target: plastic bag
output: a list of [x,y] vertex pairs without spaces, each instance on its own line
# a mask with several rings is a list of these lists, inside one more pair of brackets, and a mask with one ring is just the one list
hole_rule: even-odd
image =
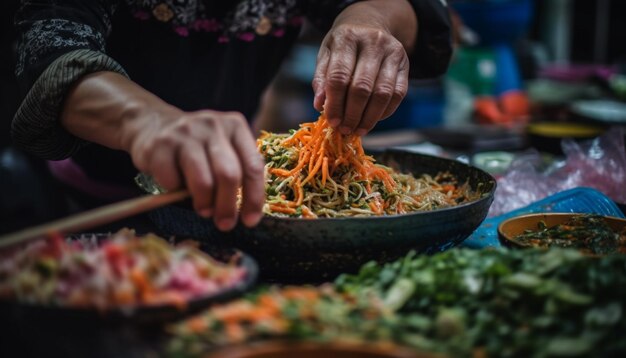
[[514,160],[505,174],[499,179],[494,201],[489,213],[490,217],[500,215],[527,205],[558,192],[577,187],[592,187],[602,192],[615,201],[621,203],[626,203],[626,152],[623,132],[619,127],[610,130],[602,136],[589,141],[578,143],[573,140],[563,140],[561,145],[566,159],[555,163],[547,168],[543,168],[543,160],[539,152],[533,150],[523,154]]

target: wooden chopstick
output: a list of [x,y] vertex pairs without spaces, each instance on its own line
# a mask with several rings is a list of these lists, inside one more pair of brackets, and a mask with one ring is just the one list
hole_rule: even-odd
[[75,233],[109,223],[155,209],[182,200],[189,197],[189,193],[186,189],[177,191],[155,195],[148,195],[123,201],[87,211],[42,225],[26,229],[2,236],[0,236],[0,249],[27,242],[38,238],[42,238],[51,233],[57,232],[64,234]]

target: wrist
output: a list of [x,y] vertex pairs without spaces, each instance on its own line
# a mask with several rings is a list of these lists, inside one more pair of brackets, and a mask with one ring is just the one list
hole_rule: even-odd
[[130,152],[135,142],[142,132],[150,131],[155,127],[159,127],[173,118],[181,116],[183,112],[177,108],[166,103],[159,99],[135,98],[124,103],[120,113],[119,144],[118,142],[119,149]]
[[369,0],[355,3],[349,6],[336,17],[333,27],[342,25],[359,25],[373,27],[388,33],[397,39],[403,46],[407,52],[411,51],[414,47],[417,39],[418,25],[418,19],[412,6],[408,0]]

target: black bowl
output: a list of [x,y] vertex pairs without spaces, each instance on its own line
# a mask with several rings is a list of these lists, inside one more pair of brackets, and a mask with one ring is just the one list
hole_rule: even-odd
[[[246,270],[246,278],[234,286],[218,293],[195,298],[187,302],[186,306],[182,308],[170,305],[115,307],[110,309],[102,310],[86,307],[70,307],[23,303],[0,299],[0,305],[12,313],[14,319],[21,321],[31,321],[35,319],[49,318],[50,320],[79,321],[96,324],[125,325],[152,325],[171,322],[184,318],[200,311],[215,303],[224,302],[240,296],[249,290],[255,284],[258,274],[258,267],[254,259],[248,255],[237,250],[223,247],[218,248],[212,247],[205,243],[201,243],[200,248],[219,261],[225,262],[235,255],[239,256],[238,265]],[[103,240],[110,236],[109,234],[86,234],[86,236],[95,235],[98,240]]]
[[[92,308],[83,308],[30,304],[0,299],[0,319],[2,323],[0,330],[0,356],[39,357],[43,356],[52,357],[145,357],[160,349],[159,345],[165,324],[174,322],[199,312],[214,304],[231,300],[241,296],[253,287],[258,276],[258,267],[255,261],[248,255],[232,248],[216,248],[202,242],[200,248],[219,261],[226,262],[235,255],[239,257],[238,264],[246,269],[246,278],[234,286],[216,294],[199,297],[188,302],[185,308],[167,305],[114,308],[103,311]],[[109,234],[93,234],[100,240],[110,236]]]
[[448,171],[462,182],[468,181],[472,189],[481,193],[481,197],[477,200],[454,207],[431,211],[379,217],[302,219],[265,216],[257,227],[250,229],[240,224],[230,232],[219,232],[211,220],[206,220],[195,214],[189,206],[173,205],[158,209],[149,214],[156,226],[166,234],[189,237],[199,240],[205,240],[211,243],[237,247],[253,255],[259,264],[262,277],[267,280],[286,282],[318,282],[330,279],[341,273],[357,271],[361,265],[371,260],[383,262],[394,260],[406,254],[410,249],[423,253],[432,253],[442,251],[457,245],[469,236],[485,218],[493,199],[496,183],[493,177],[480,169],[453,160],[396,150],[383,152],[376,160],[402,172],[418,175],[427,174],[435,175],[440,172]]

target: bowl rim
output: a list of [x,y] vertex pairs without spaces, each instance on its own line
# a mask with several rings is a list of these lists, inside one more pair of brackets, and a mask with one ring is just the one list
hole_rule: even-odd
[[368,353],[379,354],[386,357],[393,358],[445,358],[448,357],[439,353],[416,350],[390,341],[376,342],[358,342],[339,339],[332,341],[325,341],[305,340],[299,341],[283,339],[273,339],[242,344],[232,345],[218,348],[204,355],[205,358],[215,358],[238,357],[237,354],[242,355],[239,357],[248,357],[248,354],[268,354],[284,352],[295,348],[297,354],[298,350],[313,352],[317,349],[327,349],[355,353]]

